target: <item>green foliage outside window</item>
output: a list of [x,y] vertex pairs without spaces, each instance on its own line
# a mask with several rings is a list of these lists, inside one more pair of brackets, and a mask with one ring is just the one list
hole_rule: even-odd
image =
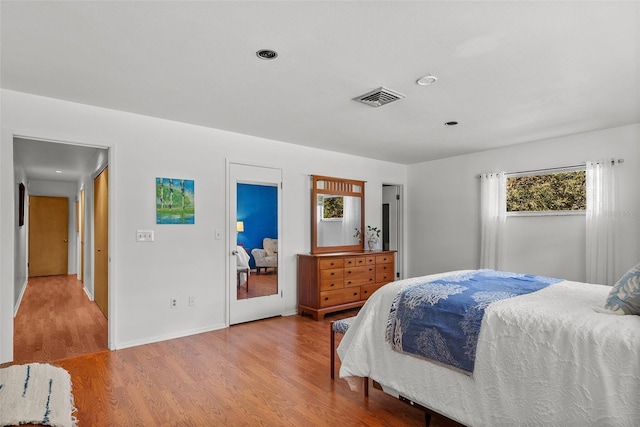
[[507,212],[575,211],[586,210],[586,171],[572,171],[541,175],[513,177],[507,178]]
[[333,197],[323,197],[323,219],[343,219],[343,196],[335,196]]

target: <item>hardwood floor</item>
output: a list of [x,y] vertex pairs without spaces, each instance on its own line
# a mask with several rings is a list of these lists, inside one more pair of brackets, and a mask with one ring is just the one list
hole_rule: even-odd
[[247,286],[246,282],[237,288],[237,300],[269,295],[277,294],[277,276],[278,278],[277,270],[270,268],[265,273],[264,269],[259,275],[255,270],[250,271],[248,293],[247,290]]
[[17,314],[14,320],[14,363],[48,362],[108,349],[107,320],[94,302],[89,300],[80,281],[74,275],[30,277]]
[[[329,328],[331,320],[352,316],[356,311],[329,314],[322,322],[299,316],[279,317],[237,325],[225,329],[167,341],[115,351],[102,351],[75,357],[65,357],[52,363],[70,371],[79,426],[147,426],[151,425],[184,426],[338,426],[424,426],[423,413],[371,387],[369,397],[364,397],[362,391],[353,393],[343,379],[330,380],[330,364]],[[87,344],[72,343],[76,339],[85,340],[76,332],[70,332],[62,339],[66,348],[87,348]],[[432,417],[432,427],[450,426],[446,420]],[[44,302],[48,313],[61,313],[54,303]],[[35,285],[27,290],[46,295],[39,285]],[[47,322],[56,324],[63,321],[52,314]],[[49,356],[54,354],[53,349],[40,353]],[[74,286],[68,286],[69,292],[76,292]]]

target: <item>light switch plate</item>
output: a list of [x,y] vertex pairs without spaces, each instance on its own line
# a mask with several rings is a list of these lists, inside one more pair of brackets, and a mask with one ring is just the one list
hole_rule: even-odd
[[154,231],[152,230],[137,230],[136,233],[136,241],[139,242],[153,242],[154,240]]

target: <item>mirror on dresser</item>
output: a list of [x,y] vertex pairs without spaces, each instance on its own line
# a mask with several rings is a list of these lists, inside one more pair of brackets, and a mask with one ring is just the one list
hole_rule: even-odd
[[312,175],[311,219],[312,241],[312,253],[322,253],[363,250],[363,242],[355,236],[356,230],[360,230],[364,222],[364,181],[346,179]]

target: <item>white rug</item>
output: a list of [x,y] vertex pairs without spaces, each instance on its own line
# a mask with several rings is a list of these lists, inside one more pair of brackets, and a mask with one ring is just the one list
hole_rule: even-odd
[[31,364],[11,366],[0,370],[0,426],[25,424],[29,423],[63,427],[74,427],[77,421],[71,412],[75,411],[71,389],[71,379],[69,373],[62,368],[46,364],[31,363]]

